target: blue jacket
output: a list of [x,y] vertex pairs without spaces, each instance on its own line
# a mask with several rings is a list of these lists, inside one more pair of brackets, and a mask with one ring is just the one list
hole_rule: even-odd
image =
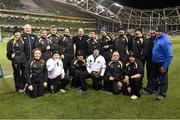
[[166,69],[167,69],[171,62],[173,57],[171,46],[172,44],[169,38],[163,33],[162,36],[158,37],[154,40],[152,54],[152,61],[155,63],[163,63],[163,67]]

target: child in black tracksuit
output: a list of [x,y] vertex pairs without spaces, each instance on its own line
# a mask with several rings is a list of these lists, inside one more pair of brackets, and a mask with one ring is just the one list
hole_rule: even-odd
[[47,73],[45,61],[41,59],[41,53],[40,49],[37,48],[33,50],[33,54],[32,61],[29,62],[27,69],[26,69],[29,74],[28,81],[27,79],[28,87],[28,93],[30,97],[35,98],[39,96],[42,96],[44,93],[44,87],[48,86],[47,85]]

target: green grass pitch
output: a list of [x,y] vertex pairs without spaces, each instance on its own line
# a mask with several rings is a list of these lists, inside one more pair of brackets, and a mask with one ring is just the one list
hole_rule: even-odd
[[[180,59],[180,40],[172,38],[173,44],[173,50],[174,58],[169,70],[169,86],[167,98],[161,102],[155,100],[156,94],[148,96],[142,95],[142,97],[138,99],[133,101],[127,96],[119,95],[115,95],[101,91],[97,92],[89,88],[87,94],[82,94],[76,91],[72,91],[69,86],[66,93],[46,94],[42,97],[35,99],[31,99],[25,94],[20,95],[15,92],[13,79],[12,77],[5,79],[0,80],[0,118],[10,118],[8,119],[17,118],[17,119],[24,118],[43,118],[41,119],[50,118],[73,118],[82,119],[88,118],[97,119],[95,118],[104,119],[118,118],[133,119],[137,119],[135,118],[142,119],[150,118],[159,119],[166,118],[174,119],[172,118],[180,119]],[[6,45],[7,41],[2,41],[4,42],[0,42],[0,62],[3,68],[3,71],[6,77],[7,76],[12,74],[11,62],[7,60],[5,56],[6,50]],[[144,82],[144,87],[147,81],[145,77]],[[90,81],[87,82],[90,84]]]

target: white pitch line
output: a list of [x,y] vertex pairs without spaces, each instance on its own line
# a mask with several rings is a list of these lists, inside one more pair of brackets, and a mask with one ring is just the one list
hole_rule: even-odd
[[3,77],[4,79],[9,78],[14,76],[12,75],[7,76]]

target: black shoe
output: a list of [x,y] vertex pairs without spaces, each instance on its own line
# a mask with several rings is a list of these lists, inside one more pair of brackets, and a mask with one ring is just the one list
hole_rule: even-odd
[[152,93],[147,91],[147,90],[144,89],[143,92],[144,95],[152,95]]

